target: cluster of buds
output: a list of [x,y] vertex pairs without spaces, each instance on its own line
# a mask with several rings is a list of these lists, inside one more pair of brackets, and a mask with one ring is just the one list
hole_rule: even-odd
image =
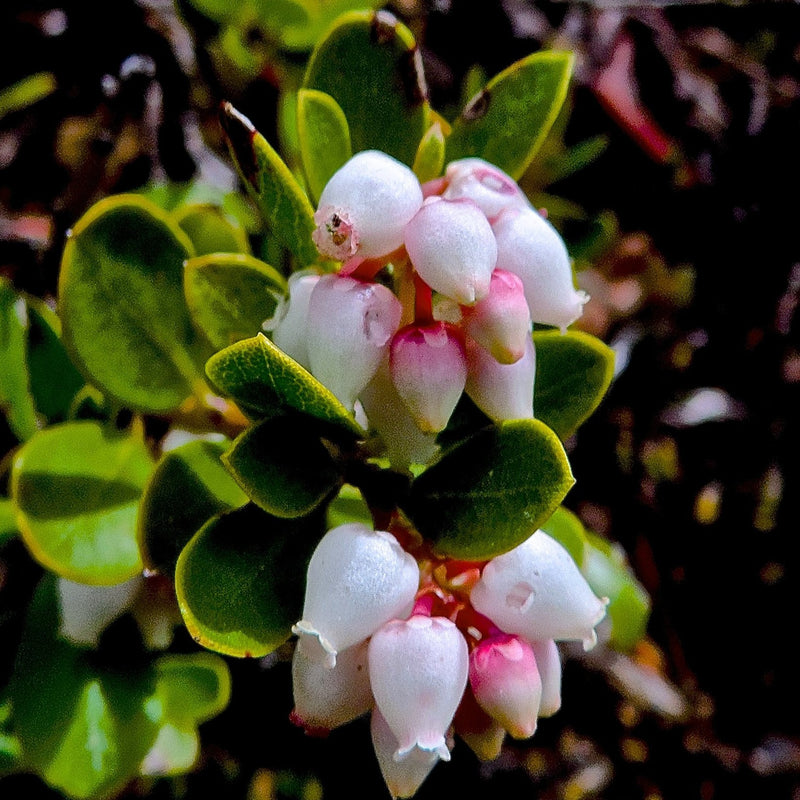
[[414,534],[398,522],[392,531],[375,531],[357,522],[330,529],[318,545],[309,563],[303,617],[294,627],[298,640],[293,659],[294,721],[310,732],[326,732],[371,711],[371,738],[383,776],[393,797],[411,797],[439,760],[449,760],[453,734],[458,734],[483,760],[498,756],[505,734],[524,739],[535,733],[538,718],[553,715],[561,705],[561,665],[556,641],[579,640],[588,650],[596,641],[595,627],[605,615],[606,600],[595,596],[564,547],[540,530],[519,546],[485,563],[435,559]]
[[497,167],[475,158],[450,162],[443,177],[421,185],[409,168],[380,151],[364,151],[355,155],[333,175],[320,196],[314,240],[322,256],[343,262],[338,273],[322,275],[312,271],[296,273],[290,280],[288,301],[276,315],[272,330],[275,343],[318,378],[350,411],[362,406],[370,425],[382,436],[392,463],[403,468],[413,461],[426,462],[435,451],[435,435],[445,427],[463,391],[493,420],[532,418],[535,356],[531,335],[532,322],[564,329],[580,315],[588,296],[574,287],[570,261],[564,242],[550,223],[533,208],[515,182]]

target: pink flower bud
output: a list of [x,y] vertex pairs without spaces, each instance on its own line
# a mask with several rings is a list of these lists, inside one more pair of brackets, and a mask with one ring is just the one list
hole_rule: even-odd
[[390,370],[397,391],[419,428],[425,432],[437,432],[444,429],[464,389],[467,375],[467,365],[462,334],[454,326],[441,322],[433,322],[426,325],[410,325],[398,332],[392,340],[390,351]]
[[487,294],[497,255],[496,243],[487,219],[475,204],[467,200],[443,200],[437,196],[426,199],[422,207],[405,228],[405,245],[412,264],[420,276],[432,289],[465,305],[471,305]]
[[539,714],[540,718],[551,717],[561,708],[561,689],[562,669],[559,651],[555,641],[551,640],[531,642],[542,684],[542,693]]
[[491,353],[495,360],[503,364],[511,364],[517,361],[524,355],[527,344],[531,337],[531,319],[521,279],[513,273],[503,270],[495,269],[492,276],[488,295],[471,308],[466,310],[464,317],[465,330],[468,335]]
[[313,645],[309,654],[306,640],[301,638],[295,650],[292,663],[293,694],[295,706],[293,717],[307,729],[332,729],[355,719],[368,711],[373,704],[367,665],[367,641],[341,651],[337,655],[335,668],[329,669],[315,657]]
[[307,338],[309,360],[312,374],[326,386],[348,409],[352,410],[357,396],[366,386],[387,354],[391,339],[399,327],[402,311],[401,303],[390,290],[381,284],[365,283],[352,278],[326,274],[320,278],[311,295],[309,305]]
[[521,635],[530,641],[550,640],[582,640],[585,649],[590,649],[597,641],[595,627],[605,616],[607,600],[596,597],[566,549],[554,539],[539,530],[517,547],[491,560],[484,568],[481,578],[472,590],[470,599],[474,608],[489,618],[504,632]]
[[399,759],[395,757],[399,747],[398,740],[376,706],[371,715],[371,736],[380,769],[385,782],[393,798],[409,798],[415,794],[439,759],[437,753],[425,750],[413,749]]
[[469,660],[466,641],[454,623],[447,618],[416,615],[406,621],[394,620],[381,627],[372,637],[369,647],[369,667],[372,689],[376,704],[399,743],[393,758],[400,759],[416,749],[436,754],[445,761],[451,759],[445,737],[466,686]]
[[446,169],[445,178],[447,186],[442,196],[446,199],[469,199],[477,205],[489,220],[493,219],[507,207],[529,207],[529,202],[515,181],[507,174],[495,166],[481,159],[475,158],[467,158],[451,162]]
[[525,294],[533,322],[556,326],[563,331],[582,314],[583,306],[589,299],[585,292],[575,289],[569,255],[562,239],[553,226],[532,208],[509,208],[500,214],[492,225],[496,237],[498,250],[497,267],[511,272],[521,277],[525,290]]
[[506,729],[485,712],[477,702],[471,689],[468,687],[464,694],[462,701],[456,714],[454,724],[457,733],[468,745],[479,759],[483,761],[492,761],[500,755],[506,734]]
[[513,364],[501,364],[495,360],[491,354],[476,343],[467,338],[466,346],[468,369],[466,392],[476,405],[495,422],[512,419],[528,419],[533,417],[533,395],[535,376],[535,349],[530,335],[527,339],[524,355]]
[[276,313],[277,323],[273,326],[272,337],[273,341],[281,350],[307,369],[310,367],[307,343],[307,332],[309,305],[312,292],[320,278],[319,274],[302,271],[292,274],[288,279],[289,295],[288,300]]
[[515,635],[500,634],[479,642],[470,655],[469,681],[478,704],[507,730],[514,738],[523,739],[529,737],[535,733],[542,691],[542,686],[533,649],[529,643]]
[[389,620],[406,615],[411,611],[419,581],[419,568],[414,558],[403,550],[393,535],[384,531],[374,531],[359,523],[348,523],[329,530],[321,540],[312,555],[308,568],[303,617],[293,628],[293,632],[307,639],[306,652],[309,656],[323,660],[328,669],[335,666],[338,652],[361,642]]
[[422,190],[417,179],[408,167],[383,152],[372,150],[357,153],[333,175],[321,193],[318,210],[314,217],[317,227],[313,234],[313,240],[322,254],[342,262],[355,254],[365,258],[375,258],[389,254],[403,245],[403,229],[422,205]]

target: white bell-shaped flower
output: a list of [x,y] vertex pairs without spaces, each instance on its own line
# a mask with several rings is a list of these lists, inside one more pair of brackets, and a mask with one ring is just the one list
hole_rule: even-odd
[[585,649],[590,649],[597,641],[595,626],[605,617],[607,600],[596,597],[567,550],[553,538],[539,530],[517,547],[492,559],[484,568],[481,578],[473,588],[470,599],[473,607],[506,633],[517,634],[531,641],[550,640],[582,640]]
[[336,666],[330,669],[320,662],[313,646],[309,654],[307,639],[301,638],[297,643],[292,662],[293,695],[295,704],[293,718],[305,728],[329,730],[352,721],[368,711],[373,706],[367,663],[367,640],[337,653]]
[[529,201],[517,184],[511,177],[497,167],[479,158],[466,158],[451,162],[444,173],[447,186],[442,195],[446,199],[469,199],[477,205],[488,219],[492,220],[505,209],[509,207],[529,207]]
[[447,618],[415,615],[406,621],[394,620],[386,624],[373,634],[369,647],[369,667],[372,689],[376,704],[398,741],[394,757],[400,760],[416,749],[436,754],[444,760],[451,760],[445,737],[467,684],[469,658],[466,641],[456,625]]
[[319,274],[300,270],[291,275],[288,281],[289,297],[276,311],[275,317],[276,321],[272,329],[272,340],[279,348],[306,369],[310,369],[307,341],[307,333],[309,305],[312,292],[320,278]]
[[439,760],[438,754],[430,751],[414,749],[407,753],[401,758],[395,758],[399,745],[396,737],[377,707],[374,707],[371,718],[371,736],[381,773],[392,797],[397,798],[408,798],[414,795]]
[[504,727],[514,738],[523,739],[532,736],[536,729],[542,693],[542,684],[533,649],[527,641],[516,635],[498,634],[482,641],[475,647],[470,655],[469,681],[476,700],[481,707]]
[[321,661],[331,670],[336,664],[337,653],[363,641],[387,621],[410,614],[419,582],[419,568],[413,557],[404,551],[392,534],[384,531],[374,531],[361,523],[348,523],[329,530],[317,545],[309,563],[302,619],[293,628],[293,632],[304,639],[305,654]]
[[131,606],[143,583],[142,576],[138,576],[119,584],[108,586],[85,585],[62,578],[58,580],[57,587],[61,616],[59,634],[76,644],[94,647],[98,644],[99,637],[108,625],[127,611]]
[[512,419],[528,419],[533,417],[533,396],[535,377],[535,350],[532,337],[528,336],[526,340],[524,355],[513,364],[500,364],[487,350],[468,338],[466,344],[468,372],[465,390],[474,403],[488,416],[496,422]]
[[313,240],[322,254],[339,261],[343,261],[355,255],[366,258],[375,258],[386,255],[399,248],[403,242],[403,229],[422,205],[422,190],[414,173],[405,165],[383,152],[370,150],[357,153],[333,175],[321,193],[318,210],[314,217],[317,227],[313,235]]
[[551,717],[561,708],[561,694],[562,668],[559,650],[554,640],[531,642],[542,684],[542,692],[539,713],[540,718]]
[[349,410],[353,409],[356,398],[369,382],[388,353],[390,342],[399,327],[402,311],[401,303],[390,290],[381,284],[363,282],[352,278],[335,275],[326,275],[320,278],[313,290],[309,303],[307,337],[309,362],[312,374],[329,389]]
[[495,360],[503,364],[513,364],[524,355],[528,341],[531,337],[532,325],[522,282],[518,276],[505,270],[495,269],[492,275],[488,295],[472,307],[465,309],[464,318],[465,331],[474,340],[491,353]]
[[462,333],[454,326],[441,322],[433,322],[426,325],[413,325],[402,329],[393,338],[390,349],[390,371],[397,391],[419,428],[425,432],[434,433],[444,429],[463,392],[467,375],[467,364]]
[[582,314],[583,307],[589,298],[585,292],[575,289],[569,256],[562,238],[551,224],[532,208],[511,207],[502,212],[492,224],[497,244],[497,268],[507,270],[519,276],[524,284],[526,299],[533,322],[556,326],[563,331]]
[[468,200],[444,200],[439,197],[427,198],[422,207],[405,228],[404,242],[410,259],[419,276],[434,290],[464,305],[471,305],[487,295],[497,256],[497,247],[492,230],[485,216],[475,204]]

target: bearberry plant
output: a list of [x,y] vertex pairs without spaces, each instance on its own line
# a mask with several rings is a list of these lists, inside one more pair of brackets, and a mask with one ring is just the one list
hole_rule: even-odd
[[[226,663],[219,655],[169,653],[174,626],[181,621],[201,646],[229,657],[262,657],[289,643],[295,724],[314,734],[371,714],[372,746],[392,797],[412,796],[438,761],[449,761],[457,736],[485,760],[499,755],[505,735],[526,739],[561,706],[561,641],[631,647],[643,633],[649,602],[616,549],[589,531],[562,504],[574,482],[564,444],[598,405],[613,376],[613,353],[594,337],[572,329],[590,298],[576,286],[568,247],[543,210],[535,208],[516,182],[530,165],[565,101],[572,63],[569,53],[538,52],[501,72],[450,122],[431,108],[411,32],[386,12],[353,12],[339,18],[313,51],[300,90],[288,96],[297,122],[283,159],[241,112],[224,102],[220,114],[229,149],[264,228],[247,230],[246,204],[160,190],[104,198],[75,223],[64,249],[57,316],[41,303],[0,284],[0,344],[16,366],[1,386],[9,424],[21,442],[10,464],[10,497],[1,501],[0,536],[19,535],[48,573],[36,595],[0,722],[11,768],[33,770],[72,798],[108,797],[137,775],[173,774],[190,768],[198,752],[197,724],[223,709],[230,689]],[[110,632],[126,638],[124,661],[108,662]]]

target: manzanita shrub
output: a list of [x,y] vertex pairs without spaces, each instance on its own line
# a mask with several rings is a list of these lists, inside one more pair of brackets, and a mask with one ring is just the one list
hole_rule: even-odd
[[430,107],[413,37],[391,14],[369,11],[342,15],[317,44],[296,97],[296,149],[303,171],[293,171],[241,112],[224,103],[220,115],[231,154],[265,227],[248,231],[237,202],[163,190],[104,198],[75,223],[64,249],[56,316],[45,304],[0,283],[0,354],[5,365],[0,393],[8,424],[21,443],[10,459],[9,497],[0,501],[0,542],[19,536],[47,573],[34,598],[0,718],[0,768],[33,771],[72,798],[109,797],[139,775],[172,775],[191,768],[198,753],[198,724],[223,710],[231,688],[226,662],[218,655],[169,653],[174,627],[182,621],[201,646],[228,657],[262,657],[292,640],[293,721],[310,732],[326,731],[371,713],[372,744],[391,795],[412,796],[438,760],[450,760],[455,734],[485,760],[498,756],[505,735],[525,739],[561,705],[561,641],[574,641],[630,649],[643,634],[650,603],[616,548],[590,532],[562,504],[574,481],[563,444],[597,407],[612,378],[613,353],[595,337],[571,329],[589,298],[577,289],[563,239],[515,183],[535,156],[565,101],[572,63],[569,53],[537,52],[496,75],[451,123]]

